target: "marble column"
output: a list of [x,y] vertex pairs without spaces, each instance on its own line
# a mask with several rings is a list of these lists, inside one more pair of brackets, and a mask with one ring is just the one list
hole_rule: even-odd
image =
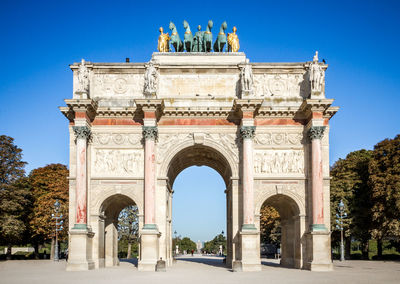
[[158,130],[156,126],[143,126],[143,134],[145,141],[145,147],[144,168],[145,166],[144,175],[144,197],[145,201],[144,216],[144,225],[143,229],[157,229],[155,218],[155,181],[156,177],[155,166],[155,141],[158,135]]
[[90,129],[86,126],[73,126],[73,130],[75,134],[76,138],[76,201],[75,203],[76,207],[75,228],[83,229],[87,227],[87,141],[89,138],[91,133]]
[[256,229],[254,222],[254,188],[253,165],[253,138],[255,135],[255,126],[242,126],[240,130],[241,135],[243,140],[243,158],[242,162],[243,176],[243,222],[242,229]]
[[323,136],[326,126],[312,126],[309,131],[309,137],[311,141],[312,169],[312,231],[327,230],[324,224],[323,187],[323,179],[322,156],[322,151],[321,140]]

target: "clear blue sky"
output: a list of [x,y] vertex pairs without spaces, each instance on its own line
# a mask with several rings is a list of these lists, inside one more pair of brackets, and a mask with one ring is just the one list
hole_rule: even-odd
[[[199,23],[204,27],[210,18],[214,21],[214,34],[222,22],[226,19],[229,32],[233,25],[237,26],[241,49],[254,62],[287,62],[311,60],[315,50],[319,50],[320,58],[325,58],[329,66],[326,76],[326,95],[342,108],[331,121],[331,163],[350,152],[361,148],[372,149],[374,144],[387,137],[393,137],[399,133],[400,77],[399,67],[400,59],[399,53],[400,1],[194,1],[33,1],[1,0],[0,5],[0,99],[0,133],[14,137],[17,145],[23,149],[24,159],[28,162],[27,171],[51,163],[68,163],[67,121],[56,108],[64,104],[63,99],[72,97],[72,73],[67,65],[82,59],[98,62],[122,62],[127,57],[136,62],[148,61],[156,48],[159,26],[167,30],[169,21],[173,20],[183,34],[182,20],[187,19],[193,30]],[[214,186],[205,186],[200,193],[215,198],[217,204],[225,204],[221,177],[204,172],[201,168],[195,167],[187,170],[177,177],[176,185],[183,184],[182,179],[203,181],[205,176],[214,182]],[[179,226],[190,229],[192,225],[179,216],[193,214],[184,206],[184,202],[176,194],[174,212],[178,234],[182,234]],[[226,226],[217,219],[214,228],[203,227],[210,238]],[[211,206],[204,219],[211,220],[219,212],[220,207]],[[187,199],[199,193],[188,190]],[[197,240],[201,235],[192,235]],[[175,187],[178,194],[182,190]]]

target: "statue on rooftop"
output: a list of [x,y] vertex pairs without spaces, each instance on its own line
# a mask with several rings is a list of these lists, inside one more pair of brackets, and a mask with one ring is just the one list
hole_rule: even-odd
[[184,42],[184,47],[187,52],[192,52],[193,48],[193,36],[191,32],[190,27],[187,21],[185,19],[183,22],[184,29],[185,27]]
[[170,22],[169,27],[169,28],[171,31],[171,35],[170,44],[175,48],[175,52],[183,52],[184,47],[182,42],[177,31],[176,27],[173,22]]
[[208,23],[206,30],[203,35],[203,51],[206,52],[211,52],[212,50],[212,35],[211,30],[213,26],[213,21],[211,20],[209,20]]
[[226,34],[225,35],[225,31],[227,28],[227,24],[225,20],[221,25],[219,33],[217,37],[217,39],[214,44],[214,51],[217,52],[223,52],[223,49],[227,41]]
[[309,71],[309,78],[311,85],[311,94],[320,94],[322,91],[322,86],[324,79],[324,72],[318,61],[319,61],[318,56],[318,52],[317,50],[313,58],[313,62],[310,64]]
[[170,38],[168,33],[163,33],[163,28],[161,27],[159,28],[160,34],[158,40],[158,48],[157,48],[159,52],[169,52],[169,42]]
[[202,52],[203,50],[203,36],[204,32],[202,30],[201,32],[201,27],[199,24],[198,29],[198,30],[195,34],[193,40],[193,52]]
[[233,32],[228,34],[227,38],[228,44],[228,53],[229,51],[234,52],[238,52],[239,48],[240,48],[239,41],[237,34],[236,33],[237,29],[234,25],[233,30]]

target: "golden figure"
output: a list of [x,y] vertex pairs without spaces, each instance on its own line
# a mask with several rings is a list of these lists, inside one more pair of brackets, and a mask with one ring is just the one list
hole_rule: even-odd
[[161,26],[159,30],[160,32],[160,34],[158,40],[158,51],[161,52],[169,52],[169,42],[170,38],[168,33],[163,33],[163,29]]
[[228,52],[238,52],[239,48],[240,48],[239,41],[237,34],[236,33],[237,29],[234,25],[233,29],[233,33],[228,33],[227,39],[228,43]]

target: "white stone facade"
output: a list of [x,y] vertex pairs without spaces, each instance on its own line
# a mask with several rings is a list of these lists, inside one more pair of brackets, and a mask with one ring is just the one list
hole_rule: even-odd
[[[70,121],[70,248],[69,271],[118,265],[116,224],[119,211],[129,204],[136,204],[139,208],[141,235],[139,270],[154,270],[156,261],[161,258],[167,261],[167,265],[172,265],[172,226],[173,186],[176,176],[185,168],[194,165],[207,165],[218,171],[226,182],[228,255],[227,266],[236,270],[255,271],[260,269],[259,217],[262,204],[267,203],[278,209],[282,219],[282,265],[315,270],[331,270],[330,249],[329,169],[329,120],[339,108],[331,106],[333,100],[325,98],[325,89],[323,81],[316,98],[311,92],[309,77],[310,65],[315,64],[324,72],[328,66],[317,62],[288,63],[247,63],[245,53],[153,53],[151,63],[156,80],[150,93],[145,90],[148,63],[85,63],[89,76],[89,91],[84,98],[79,91],[78,76],[80,63],[71,65],[74,83],[73,99],[66,100],[67,106],[59,108]],[[243,90],[242,69],[249,64],[253,81]],[[76,136],[73,127],[81,127],[90,132],[85,144]],[[82,203],[86,199],[86,216],[79,216],[77,205]]]

